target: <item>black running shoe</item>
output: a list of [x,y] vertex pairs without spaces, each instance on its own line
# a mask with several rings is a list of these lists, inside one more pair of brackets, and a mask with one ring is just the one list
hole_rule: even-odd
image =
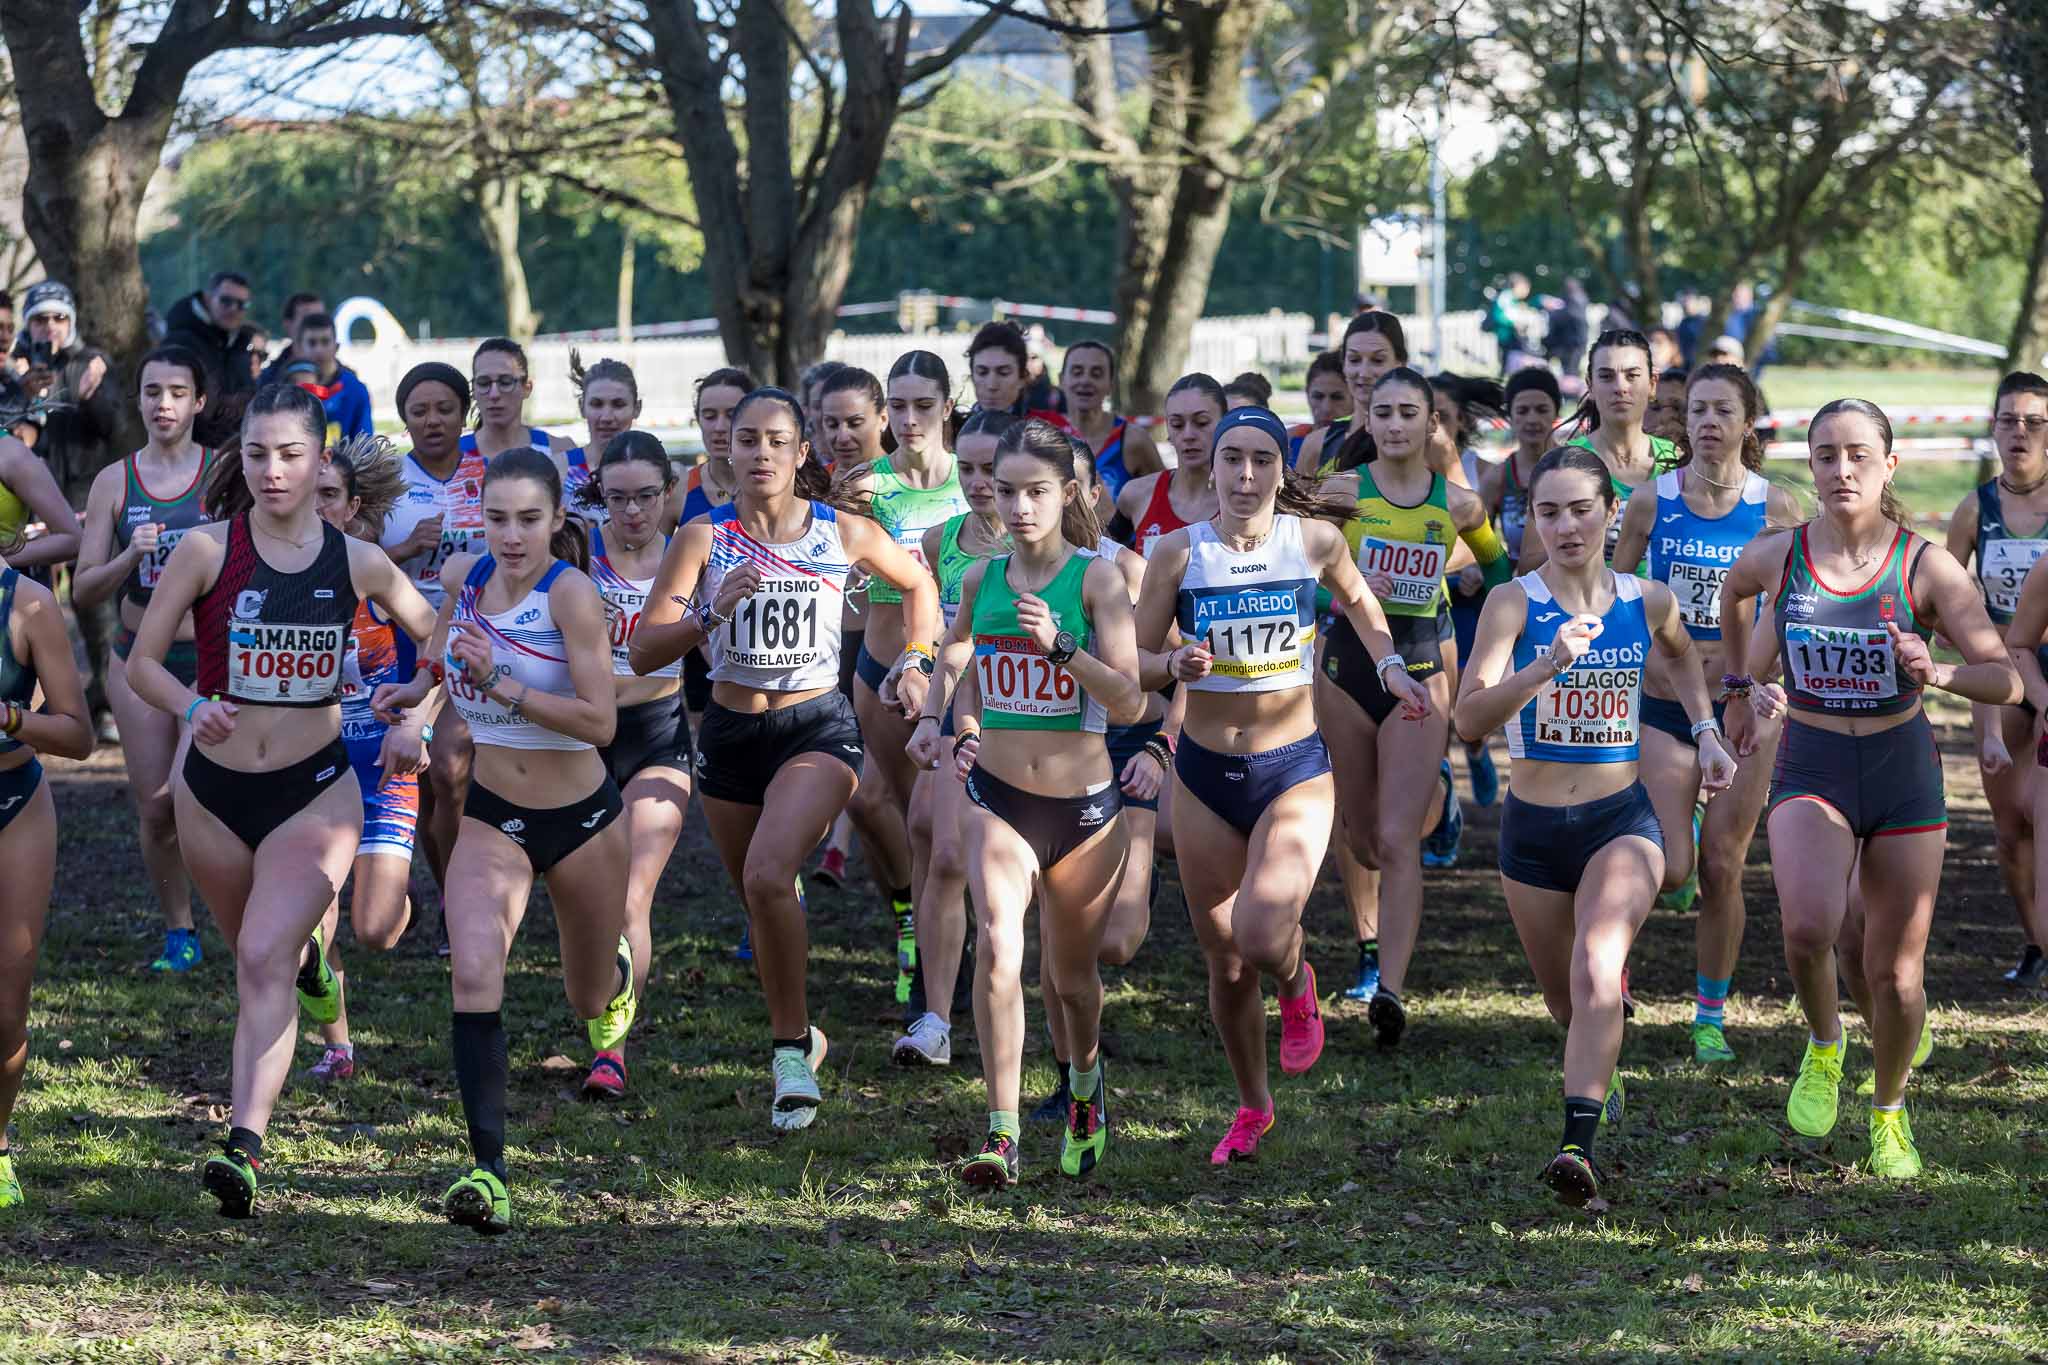
[[1383,1048],[1392,1048],[1398,1045],[1405,1030],[1407,1019],[1405,1008],[1398,996],[1380,988],[1368,1004],[1368,1019],[1376,1032],[1378,1045]]
[[2019,964],[2003,974],[2003,981],[2010,987],[2018,989],[2040,986],[2048,975],[2048,957],[2039,946],[2028,943]]
[[1542,1181],[1555,1192],[1560,1202],[1573,1207],[1582,1207],[1599,1196],[1601,1176],[1590,1155],[1576,1146],[1566,1146],[1551,1160],[1542,1173]]
[[1028,1117],[1028,1121],[1034,1124],[1066,1124],[1072,1099],[1070,1087],[1070,1068],[1068,1063],[1059,1063],[1060,1080],[1056,1090],[1037,1106]]
[[232,1219],[246,1219],[252,1217],[257,1187],[257,1164],[241,1151],[230,1147],[221,1154],[208,1158],[202,1169],[202,1186],[218,1201],[220,1215]]

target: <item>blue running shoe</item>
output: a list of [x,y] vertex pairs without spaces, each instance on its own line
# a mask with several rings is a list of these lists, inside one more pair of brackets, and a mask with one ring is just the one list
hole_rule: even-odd
[[1497,768],[1491,756],[1489,746],[1483,743],[1475,747],[1467,747],[1468,771],[1475,805],[1481,808],[1489,808],[1495,804],[1499,793],[1499,778]]
[[754,952],[751,942],[750,921],[743,919],[741,937],[734,949],[734,957],[740,962],[750,962],[754,960]]
[[1378,993],[1380,979],[1380,967],[1376,948],[1361,943],[1359,951],[1357,977],[1355,984],[1344,992],[1345,998],[1353,1001],[1368,1002]]
[[164,947],[161,955],[148,966],[153,972],[184,973],[197,966],[202,960],[200,940],[195,929],[171,929],[166,931]]
[[1445,758],[1439,767],[1444,789],[1442,812],[1437,828],[1424,840],[1421,861],[1426,868],[1451,868],[1457,865],[1463,827],[1462,809],[1455,791],[1449,759]]

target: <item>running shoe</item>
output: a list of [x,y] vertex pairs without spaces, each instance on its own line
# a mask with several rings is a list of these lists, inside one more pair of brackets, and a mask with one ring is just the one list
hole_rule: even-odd
[[149,964],[150,971],[164,973],[184,973],[199,965],[203,957],[199,937],[195,929],[170,929],[166,931],[164,946],[160,956]]
[[1723,1027],[1717,1024],[1696,1021],[1692,1026],[1691,1034],[1695,1052],[1695,1062],[1701,1064],[1720,1064],[1731,1063],[1736,1060],[1736,1056],[1726,1039]]
[[1467,748],[1468,770],[1475,805],[1481,808],[1489,808],[1498,800],[1499,786],[1498,770],[1485,743]]
[[918,959],[913,906],[907,902],[895,902],[892,907],[897,929],[896,947],[897,973],[895,984],[895,997],[898,1004],[903,1005],[910,1003],[913,985],[917,982]]
[[[1910,1063],[1911,1068],[1917,1069],[1923,1065],[1931,1055],[1933,1048],[1933,1039],[1931,1018],[1924,1018],[1922,1030],[1919,1041]],[[1874,1072],[1865,1076],[1858,1086],[1856,1092],[1860,1096],[1866,1097],[1874,1095]]]
[[987,1136],[980,1151],[961,1168],[960,1177],[965,1184],[979,1188],[1007,1188],[1015,1185],[1020,1177],[1016,1140],[1011,1136],[991,1131]]
[[2043,984],[2044,977],[2048,977],[2048,958],[2039,946],[2028,942],[2019,964],[2003,973],[2003,980],[2010,987],[2018,989],[2035,987]]
[[794,891],[800,912],[808,913],[807,891],[801,875],[797,874],[794,879]]
[[1621,998],[1625,1020],[1634,1019],[1636,1012],[1636,1003],[1631,993],[1628,971],[1624,965],[1621,975]]
[[327,961],[320,929],[316,927],[310,936],[307,954],[298,971],[296,983],[299,1004],[309,1019],[320,1025],[333,1024],[340,1016],[342,1001],[340,984]]
[[202,1169],[202,1187],[218,1201],[220,1215],[232,1219],[245,1219],[252,1216],[257,1187],[257,1164],[238,1149],[229,1148],[207,1160]]
[[319,1061],[305,1072],[306,1078],[321,1084],[330,1084],[347,1081],[354,1077],[356,1070],[353,1048],[346,1048],[329,1045],[325,1048]]
[[1699,865],[1698,852],[1705,807],[1695,804],[1691,826],[1694,856],[1687,878],[1676,888],[1660,894],[1656,902],[1657,908],[1681,912],[1690,911],[1697,899],[1699,888]]
[[773,1057],[774,1095],[771,1107],[771,1124],[777,1131],[796,1131],[807,1127],[814,1121],[821,1097],[815,1073],[827,1053],[827,1040],[822,1032],[814,1026],[809,1029],[810,1047],[808,1053],[789,1048],[776,1048]]
[[633,961],[631,945],[622,933],[616,948],[615,962],[622,984],[617,994],[609,1001],[600,1015],[587,1022],[587,1034],[593,1050],[599,1053],[616,1052],[628,1033],[637,1013],[637,999],[633,984]]
[[1229,1130],[1213,1150],[1210,1158],[1213,1165],[1226,1165],[1233,1162],[1256,1159],[1261,1140],[1274,1126],[1277,1117],[1273,1110],[1261,1111],[1241,1106],[1236,1112]]
[[1368,1020],[1376,1032],[1378,1045],[1382,1048],[1391,1048],[1398,1045],[1405,1030],[1407,1019],[1405,1007],[1399,997],[1385,990],[1377,990],[1368,1007]]
[[1870,1111],[1869,1132],[1871,1147],[1868,1164],[1871,1173],[1882,1178],[1897,1180],[1911,1179],[1922,1174],[1923,1166],[1905,1109],[1887,1111],[1874,1108]]
[[508,1193],[502,1180],[487,1168],[477,1167],[450,1187],[444,1198],[444,1216],[450,1221],[485,1235],[501,1234],[510,1230],[511,1222]]
[[1438,825],[1423,842],[1421,860],[1425,867],[1442,869],[1455,867],[1458,860],[1463,828],[1462,809],[1456,794],[1449,760],[1447,756],[1440,763],[1440,778],[1443,788],[1442,804]]
[[830,848],[824,854],[819,865],[814,871],[814,877],[828,888],[839,889],[846,882],[847,860],[845,851],[835,848]]
[[23,1191],[15,1172],[12,1161],[11,1153],[0,1152],[0,1210],[20,1206],[24,1201]]
[[1307,979],[1306,989],[1295,998],[1282,997],[1279,1002],[1281,1021],[1280,1061],[1283,1072],[1296,1076],[1304,1074],[1313,1067],[1325,1048],[1325,1026],[1320,1013],[1315,972],[1304,957],[1301,967]]
[[1357,981],[1344,992],[1346,999],[1368,1003],[1378,991],[1380,976],[1379,964],[1377,951],[1360,945]]
[[1621,1073],[1618,1068],[1611,1074],[1609,1087],[1603,1101],[1599,1122],[1600,1128],[1618,1127],[1624,1116],[1626,1103],[1626,1087]]
[[1060,1081],[1055,1090],[1030,1113],[1028,1121],[1035,1124],[1061,1123],[1066,1120],[1071,1101],[1070,1070],[1068,1063],[1058,1063]]
[[1568,1145],[1560,1150],[1544,1169],[1541,1177],[1544,1183],[1555,1192],[1559,1201],[1572,1207],[1583,1207],[1599,1197],[1601,1176],[1590,1155],[1575,1145]]
[[950,1029],[935,1013],[925,1012],[916,1019],[905,1034],[895,1041],[893,1056],[898,1065],[909,1067],[949,1065],[951,1060]]
[[583,1084],[581,1093],[584,1099],[594,1101],[616,1100],[624,1096],[627,1084],[626,1066],[622,1053],[616,1050],[600,1050],[596,1055]]
[[752,962],[754,958],[754,950],[751,942],[750,921],[743,918],[741,936],[733,951],[735,959],[742,962]]
[[1787,1104],[1787,1121],[1796,1132],[1811,1138],[1824,1137],[1831,1132],[1837,1120],[1839,1087],[1842,1075],[1846,1037],[1827,1051],[1821,1051],[1809,1040]]
[[1060,1152],[1060,1168],[1063,1174],[1077,1178],[1087,1174],[1098,1166],[1106,1152],[1109,1118],[1106,1109],[1106,1070],[1099,1072],[1096,1094],[1089,1099],[1071,1100]]

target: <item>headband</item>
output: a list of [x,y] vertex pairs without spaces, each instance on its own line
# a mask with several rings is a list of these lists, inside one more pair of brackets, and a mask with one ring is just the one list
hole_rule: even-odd
[[1229,410],[1213,429],[1212,440],[1212,451],[1218,446],[1226,433],[1236,428],[1252,427],[1272,438],[1280,454],[1285,457],[1290,449],[1291,435],[1282,421],[1268,409],[1253,404]]
[[456,396],[460,410],[466,414],[471,406],[471,392],[468,379],[456,367],[440,362],[424,362],[413,367],[403,376],[396,390],[397,405],[402,419],[410,393],[421,383],[434,382],[446,385]]

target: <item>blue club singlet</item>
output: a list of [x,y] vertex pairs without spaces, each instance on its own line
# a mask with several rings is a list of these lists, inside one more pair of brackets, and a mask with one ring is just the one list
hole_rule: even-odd
[[[1570,670],[1549,680],[1509,723],[1506,732],[1512,758],[1587,764],[1637,761],[1640,748],[1642,679],[1651,643],[1640,578],[1613,574],[1614,600],[1601,618],[1603,628]],[[1514,579],[1527,596],[1525,622],[1512,654],[1517,672],[1547,653],[1558,630],[1574,615],[1558,604],[1538,571]]]
[[1720,600],[1723,581],[1741,551],[1766,529],[1769,485],[1759,474],[1747,473],[1736,505],[1720,518],[1706,518],[1694,512],[1684,498],[1684,469],[1665,472],[1655,479],[1656,514],[1647,549],[1650,578],[1668,585],[1676,599],[1681,620],[1695,641],[1720,641]]

